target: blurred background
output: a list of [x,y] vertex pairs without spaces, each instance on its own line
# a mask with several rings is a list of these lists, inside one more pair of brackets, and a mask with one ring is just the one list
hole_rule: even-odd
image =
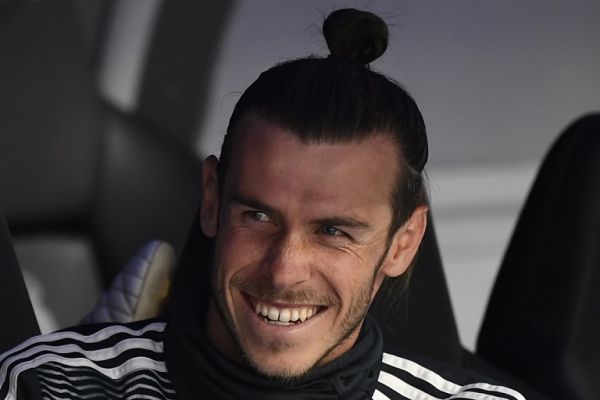
[[[491,286],[520,210],[542,158],[558,134],[575,118],[600,108],[599,1],[525,1],[479,2],[470,0],[434,1],[321,1],[231,0],[216,2],[140,0],[42,1],[0,1],[0,178],[0,201],[14,236],[20,262],[27,259],[39,242],[18,236],[34,225],[31,215],[39,214],[46,231],[55,215],[61,214],[60,224],[69,227],[67,245],[75,258],[101,252],[98,246],[88,250],[71,227],[99,225],[116,216],[108,210],[112,200],[103,198],[109,179],[100,172],[99,183],[92,188],[88,176],[97,177],[103,159],[124,148],[122,142],[104,139],[106,129],[124,129],[105,115],[134,119],[136,135],[156,136],[156,130],[169,137],[170,146],[186,147],[197,159],[218,151],[228,118],[241,92],[264,70],[277,62],[313,54],[327,56],[327,49],[320,30],[323,19],[335,8],[354,7],[372,11],[383,17],[390,26],[389,50],[371,66],[398,81],[415,97],[427,122],[430,144],[429,173],[433,213],[444,266],[461,338],[466,348],[473,349]],[[41,316],[46,303],[40,287],[43,271],[24,271],[45,332],[64,325],[48,312]],[[134,205],[116,214],[125,218],[159,218],[166,201],[149,210]],[[56,134],[68,136],[67,156],[51,159],[40,155],[53,146],[61,153]],[[40,193],[72,193],[71,198],[40,211],[47,202]],[[123,249],[109,261],[121,266],[129,250]],[[163,167],[154,172],[139,172],[146,180],[153,181]],[[34,130],[37,134],[27,141],[17,134]],[[61,167],[56,177],[44,165]],[[57,114],[65,116],[67,123],[55,123]],[[74,281],[66,284],[98,292]],[[182,220],[195,212],[191,203]],[[137,159],[128,153],[122,157],[133,163]],[[97,147],[110,153],[96,155]],[[22,165],[25,157],[36,160]],[[108,237],[122,232],[103,232]]]

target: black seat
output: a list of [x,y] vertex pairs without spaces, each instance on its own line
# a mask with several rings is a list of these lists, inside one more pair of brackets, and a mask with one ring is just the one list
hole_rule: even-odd
[[185,143],[169,131],[161,129],[140,110],[121,110],[101,96],[97,88],[91,48],[85,44],[77,9],[88,2],[65,1],[61,2],[1,2],[0,7],[0,88],[0,200],[12,235],[14,247],[27,281],[41,290],[34,293],[34,303],[49,309],[54,329],[76,324],[89,310],[113,277],[142,244],[152,239],[168,240],[180,252],[200,195],[200,166],[190,143]]
[[522,212],[501,266],[479,336],[477,353],[491,362],[508,370],[552,399],[600,399],[600,282],[600,113],[583,117],[568,127],[555,143],[544,161]]
[[37,323],[29,297],[27,293],[20,269],[13,249],[11,240],[3,213],[0,211],[0,309],[4,321],[2,329],[0,329],[0,354],[26,339],[39,333],[39,329]]

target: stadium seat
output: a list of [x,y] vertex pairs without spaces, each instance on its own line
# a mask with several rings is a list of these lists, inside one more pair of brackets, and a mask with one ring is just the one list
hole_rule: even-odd
[[[167,241],[180,253],[200,196],[200,163],[194,151],[195,123],[201,110],[204,81],[197,80],[177,92],[181,97],[168,96],[164,91],[187,79],[209,51],[197,49],[193,64],[178,63],[171,69],[166,66],[167,55],[161,56],[173,38],[159,32],[153,36],[158,43],[148,48],[152,63],[141,72],[139,92],[133,104],[122,103],[110,90],[111,84],[121,90],[123,85],[114,80],[124,75],[120,62],[127,62],[129,53],[112,54],[126,38],[113,32],[120,27],[112,24],[121,12],[127,17],[142,15],[131,6],[143,8],[160,2],[63,1],[59,2],[9,2],[0,2],[0,50],[3,60],[0,64],[0,129],[0,199],[26,281],[42,328],[47,331],[78,323],[138,247],[153,239]],[[199,8],[203,2],[178,2],[162,6],[167,15],[157,19],[157,29],[165,32],[173,10],[184,13],[186,7]],[[107,81],[107,71],[113,71],[116,78]],[[219,24],[217,17],[210,23]]]
[[553,145],[543,163],[523,209],[501,266],[478,339],[477,355],[509,371],[552,399],[600,399],[600,279],[600,114],[592,114],[581,118],[568,127]]
[[10,236],[3,213],[0,210],[0,313],[4,321],[0,334],[0,354],[28,338],[39,333],[39,329],[37,323],[33,310],[12,245]]

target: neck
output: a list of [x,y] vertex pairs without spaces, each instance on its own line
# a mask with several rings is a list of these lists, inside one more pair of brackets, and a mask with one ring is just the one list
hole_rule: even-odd
[[208,342],[220,353],[231,361],[239,365],[244,365],[244,360],[243,353],[241,352],[240,347],[233,337],[229,329],[226,325],[223,318],[218,310],[213,298],[211,297],[209,302],[205,319],[205,332]]
[[[365,320],[357,339],[350,350],[334,360],[314,369],[306,375],[297,379],[284,382],[267,378],[243,366],[239,366],[209,341],[208,334],[212,329],[206,328],[206,313],[196,318],[175,319],[167,324],[167,338],[165,344],[165,356],[168,368],[181,398],[265,398],[293,400],[304,400],[309,398],[358,400],[371,397],[375,388],[381,365],[382,349],[382,340],[380,332],[375,321],[369,317]],[[213,307],[213,312],[219,313]]]

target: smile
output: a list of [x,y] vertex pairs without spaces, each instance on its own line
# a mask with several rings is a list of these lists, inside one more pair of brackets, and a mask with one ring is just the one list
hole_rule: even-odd
[[305,322],[319,312],[319,306],[302,306],[286,308],[282,307],[277,307],[272,305],[268,305],[255,299],[251,299],[255,313],[263,317],[266,322],[277,325],[288,326]]

